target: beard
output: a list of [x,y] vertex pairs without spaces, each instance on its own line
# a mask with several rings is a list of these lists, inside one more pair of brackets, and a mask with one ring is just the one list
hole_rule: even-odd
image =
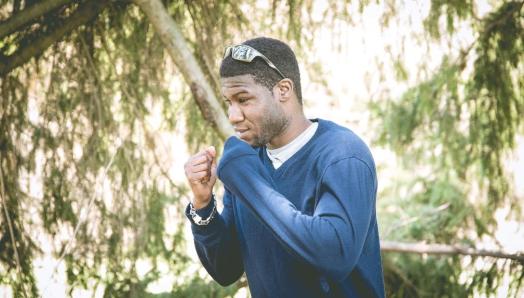
[[253,147],[258,147],[263,146],[269,143],[273,138],[282,134],[289,124],[289,119],[282,108],[275,104],[269,104],[265,110],[262,117],[260,127],[260,134],[254,137],[252,144]]

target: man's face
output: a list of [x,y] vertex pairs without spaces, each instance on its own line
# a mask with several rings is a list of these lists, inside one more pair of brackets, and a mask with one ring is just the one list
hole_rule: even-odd
[[288,124],[289,119],[279,101],[266,87],[255,82],[254,78],[250,75],[240,75],[221,79],[222,93],[228,105],[228,117],[236,132],[239,137],[246,142],[255,147],[266,145],[275,137],[281,134]]

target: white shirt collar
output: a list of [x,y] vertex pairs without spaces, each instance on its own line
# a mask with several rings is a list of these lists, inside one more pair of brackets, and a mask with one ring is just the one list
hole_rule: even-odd
[[272,163],[274,168],[277,169],[286,161],[290,158],[297,152],[312,138],[316,131],[318,126],[318,122],[314,122],[298,136],[289,143],[279,148],[273,149],[266,149],[268,156]]

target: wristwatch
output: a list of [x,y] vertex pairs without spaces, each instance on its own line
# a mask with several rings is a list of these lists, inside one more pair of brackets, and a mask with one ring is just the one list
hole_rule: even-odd
[[200,226],[204,226],[208,225],[215,216],[217,212],[215,198],[214,193],[212,196],[212,200],[213,208],[210,215],[206,218],[205,219],[196,213],[196,210],[191,202],[189,205],[189,214],[195,224]]

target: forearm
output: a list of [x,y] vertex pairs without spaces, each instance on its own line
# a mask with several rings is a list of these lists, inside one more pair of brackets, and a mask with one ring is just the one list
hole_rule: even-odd
[[[267,178],[254,171],[245,170],[240,173],[236,171],[237,179],[242,181],[242,188],[233,183],[226,185],[229,190],[251,210],[274,234],[288,250],[315,267],[323,271],[329,272],[333,275],[342,274],[338,270],[349,272],[347,268],[355,266],[351,257],[357,254],[345,248],[357,247],[350,243],[349,237],[341,237],[339,230],[346,230],[350,228],[343,219],[329,216],[310,216],[298,211],[292,203],[282,195],[274,190],[271,184],[267,183]],[[349,266],[340,266],[345,264]]]
[[[298,210],[290,201],[277,191],[274,183],[268,172],[261,163],[256,155],[243,155],[228,161],[223,167],[219,168],[219,177],[227,188],[240,200],[268,227],[287,249],[321,271],[336,279],[341,279],[353,269],[361,253],[369,226],[374,202],[368,199],[369,194],[360,190],[370,187],[368,181],[359,178],[367,173],[353,172],[347,172],[345,163],[339,166],[344,169],[337,169],[328,173],[328,179],[340,179],[341,174],[336,171],[342,171],[348,176],[355,177],[355,183],[342,189],[326,184],[326,190],[322,193],[313,215],[307,215]],[[353,199],[348,196],[352,192]]]
[[[194,223],[189,214],[188,210],[185,211],[192,224],[191,228],[194,238],[194,242],[197,253],[203,265],[211,276],[220,284],[224,286],[228,285],[236,281],[243,274],[243,267],[239,245],[234,228],[231,224],[230,212],[229,207],[225,207],[222,214],[218,214],[210,221],[208,225],[201,226]],[[202,209],[197,211],[202,218],[207,218],[211,213],[213,206],[216,202],[214,202]]]

